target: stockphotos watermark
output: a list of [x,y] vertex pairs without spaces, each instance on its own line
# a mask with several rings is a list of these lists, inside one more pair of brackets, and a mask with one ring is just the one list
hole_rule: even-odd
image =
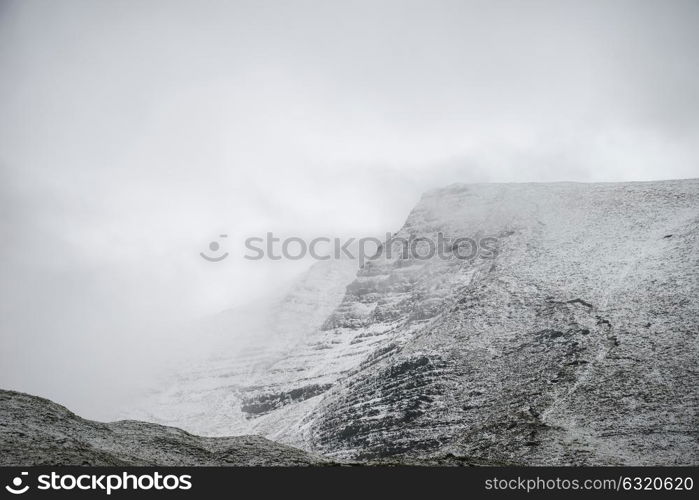
[[[435,258],[446,260],[472,260],[476,258],[493,259],[498,256],[498,239],[494,237],[447,237],[440,231],[435,238],[413,235],[404,237],[387,233],[384,241],[374,237],[352,238],[347,239],[324,237],[317,237],[309,240],[296,236],[281,238],[269,232],[263,237],[248,237],[244,243],[246,251],[243,257],[248,260],[261,260],[265,259],[276,260],[301,260],[310,257],[316,260],[345,259],[358,260],[360,268],[368,261],[382,258],[391,259],[396,258],[418,260],[429,260]],[[228,238],[228,234],[220,234],[219,239],[209,242],[208,251],[199,253],[201,257],[210,262],[221,262],[230,254],[223,248],[223,241]]]
[[[128,472],[105,474],[84,474],[58,473],[54,471],[49,474],[43,474],[36,477],[36,484],[34,488],[38,490],[63,491],[72,491],[77,490],[97,492],[102,492],[111,495],[113,491],[126,490],[190,490],[192,486],[192,476],[188,474],[181,475],[169,474],[163,474],[159,472],[132,474]],[[14,495],[22,495],[31,489],[30,485],[23,481],[28,477],[28,471],[23,471],[11,481],[11,484],[5,486],[6,491]]]

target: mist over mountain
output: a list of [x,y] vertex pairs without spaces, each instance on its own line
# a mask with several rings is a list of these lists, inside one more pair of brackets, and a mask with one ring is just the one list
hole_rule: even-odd
[[[307,268],[310,261],[246,260],[243,240],[271,233],[304,238],[380,236],[399,229],[423,192],[457,182],[625,182],[696,178],[699,153],[699,68],[695,52],[699,42],[699,1],[614,0],[512,2],[508,0],[257,1],[241,0],[119,2],[4,0],[0,7],[0,232],[0,386],[49,398],[91,419],[113,421],[142,386],[153,386],[154,374],[169,366],[181,370],[212,348],[231,358],[245,342],[219,348],[215,325],[199,326],[197,319],[237,308],[236,332],[257,330],[258,310],[267,309],[268,298]],[[228,259],[209,263],[199,255],[223,233]]]
[[235,314],[216,318],[222,335],[244,340],[246,348],[230,354],[221,348],[216,357],[181,369],[144,399],[132,417],[181,427],[204,435],[256,434],[341,460],[466,458],[498,463],[577,465],[620,464],[696,464],[699,460],[698,433],[699,385],[697,341],[699,275],[699,180],[655,182],[587,184],[576,183],[458,184],[425,193],[395,237],[436,239],[439,232],[454,238],[495,238],[498,252],[489,258],[417,258],[400,254],[370,261],[356,272],[344,261],[317,262],[282,300],[258,309],[260,327],[239,329]]
[[[2,0],[0,4],[0,384],[0,453],[1,463],[176,464],[376,464],[699,465],[699,241],[699,0],[596,0],[351,0],[164,0],[101,2],[82,0]],[[352,238],[352,257],[320,261],[316,254]],[[355,246],[367,239],[381,251],[370,259]]]

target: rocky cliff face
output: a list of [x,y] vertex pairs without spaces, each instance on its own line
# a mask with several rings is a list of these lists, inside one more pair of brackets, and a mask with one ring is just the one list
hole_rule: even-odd
[[[699,180],[618,184],[524,184],[456,185],[426,194],[396,236],[461,238],[497,238],[497,255],[423,259],[400,255],[367,263],[348,286],[340,302],[316,328],[304,330],[284,353],[272,355],[264,369],[235,377],[235,384],[221,384],[215,396],[198,406],[199,425],[216,431],[224,424],[227,433],[254,432],[338,458],[357,459],[467,457],[493,463],[554,464],[699,464],[697,412],[699,405],[698,347]],[[189,373],[182,391],[193,396],[202,377]],[[179,400],[164,398],[160,407],[179,408]],[[233,371],[239,362],[229,359],[221,364]],[[177,424],[188,426],[190,417]]]
[[328,462],[317,456],[255,436],[216,438],[206,438],[193,435],[179,429],[135,421],[103,423],[82,419],[61,406],[44,399],[17,392],[0,390],[0,466],[25,465],[156,466],[195,466],[203,465],[226,466],[284,466],[321,465]]

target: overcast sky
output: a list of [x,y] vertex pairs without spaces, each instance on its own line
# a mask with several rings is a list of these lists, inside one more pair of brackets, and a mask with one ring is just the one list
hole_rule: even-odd
[[[363,236],[397,230],[424,190],[456,182],[559,181],[624,181],[695,177],[699,172],[699,1],[328,1],[0,1],[0,385],[50,397],[90,416],[110,416],[105,406],[112,393],[128,393],[128,372],[139,377],[139,351],[152,349],[151,332],[165,325],[207,315],[276,290],[307,264],[242,260],[242,238],[271,231],[304,236]],[[226,233],[231,257],[217,265],[205,262],[197,255],[220,233]]]

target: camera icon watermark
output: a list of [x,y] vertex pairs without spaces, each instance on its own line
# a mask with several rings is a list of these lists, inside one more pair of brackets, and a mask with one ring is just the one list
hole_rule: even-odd
[[[200,256],[204,259],[210,262],[220,262],[228,257],[229,253],[224,251],[224,252],[218,255],[209,256],[208,253],[200,252]],[[221,244],[218,240],[213,240],[208,244],[208,249],[211,253],[216,254],[221,250]],[[218,238],[225,239],[229,236],[226,234],[220,234]]]
[[6,485],[5,489],[12,494],[19,495],[25,493],[29,490],[29,485],[22,486],[23,482],[23,478],[28,475],[28,472],[21,472],[19,476],[14,477],[10,485]]

